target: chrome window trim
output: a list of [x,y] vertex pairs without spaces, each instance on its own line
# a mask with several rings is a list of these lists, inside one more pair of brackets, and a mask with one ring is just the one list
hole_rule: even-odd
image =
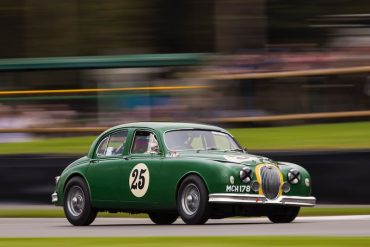
[[[96,157],[105,157],[105,154],[109,143],[110,137],[112,135],[107,135],[109,136],[105,136],[100,142],[95,151],[96,155]],[[99,154],[98,151],[101,145],[106,139],[108,139],[107,142],[107,146],[104,151],[104,154]]]
[[[137,129],[135,129],[134,133],[133,133],[131,142],[130,147],[129,155],[150,155],[152,154],[148,152],[142,153],[132,153],[132,151],[136,135],[137,132],[139,131],[148,132],[154,136],[154,138],[156,138],[158,145],[159,149],[159,153],[156,154],[159,155],[162,153],[163,153],[161,149],[160,142],[159,144],[158,138],[156,134],[153,130],[149,129],[145,129],[144,127],[143,129],[139,128]],[[149,148],[149,144],[147,150],[147,152]]]
[[[126,138],[127,138],[129,133],[128,129],[121,129],[111,132],[101,140],[98,146],[95,151],[96,157],[101,158],[119,157],[123,155],[124,154],[115,155],[111,155],[109,156],[105,155],[110,141],[111,136],[117,133],[124,132],[128,133]],[[107,137],[108,139],[108,141],[107,146],[105,150],[104,155],[100,155],[97,153],[97,149],[98,151],[101,144]],[[125,144],[126,146],[126,141]]]

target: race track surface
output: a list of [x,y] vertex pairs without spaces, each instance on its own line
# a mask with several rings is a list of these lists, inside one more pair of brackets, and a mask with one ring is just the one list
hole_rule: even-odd
[[315,217],[298,217],[293,223],[287,224],[274,224],[269,222],[267,218],[239,218],[216,220],[209,220],[206,225],[194,226],[184,225],[180,219],[172,225],[163,226],[155,225],[148,219],[118,218],[97,218],[95,222],[90,226],[86,227],[77,227],[71,226],[67,220],[62,218],[33,218],[29,219],[23,218],[6,218],[0,219],[0,237],[93,237],[116,236],[205,236],[235,236],[258,235],[316,235],[339,236],[370,236],[370,215],[363,216],[337,216]]

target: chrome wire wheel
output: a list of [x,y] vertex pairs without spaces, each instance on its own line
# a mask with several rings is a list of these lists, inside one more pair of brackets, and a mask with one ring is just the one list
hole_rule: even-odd
[[80,216],[83,212],[85,207],[85,196],[83,191],[81,187],[77,186],[73,186],[69,191],[68,193],[67,202],[68,210],[71,214],[72,215],[76,217]]
[[69,179],[65,188],[64,193],[63,206],[64,212],[67,219],[72,225],[79,226],[86,226],[91,224],[95,219],[97,215],[98,210],[92,207],[91,201],[90,199],[88,187],[84,179],[80,177],[76,176]]
[[188,216],[192,216],[193,215],[198,211],[200,204],[200,192],[198,188],[195,184],[191,183],[184,188],[181,198],[181,203],[183,210]]
[[195,225],[204,224],[209,218],[208,191],[203,180],[199,176],[191,174],[184,178],[179,187],[177,195],[177,210],[179,215],[186,224],[190,224]]

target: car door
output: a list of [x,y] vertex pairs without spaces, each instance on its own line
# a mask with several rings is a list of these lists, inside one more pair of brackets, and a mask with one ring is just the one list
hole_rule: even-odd
[[129,131],[127,129],[123,129],[111,133],[103,137],[97,146],[94,159],[91,160],[87,173],[87,179],[88,179],[93,202],[96,206],[112,208],[119,205],[120,200],[124,197],[123,182],[123,174],[127,173],[125,164],[127,157],[127,153],[128,144],[127,140]]
[[128,166],[129,171],[126,178],[128,183],[125,183],[124,188],[127,192],[127,196],[124,200],[130,208],[148,208],[148,206],[154,207],[158,202],[159,195],[161,190],[160,186],[161,182],[161,166],[163,157],[163,153],[158,141],[157,135],[152,130],[145,130],[137,129],[134,133],[128,157],[127,168]]

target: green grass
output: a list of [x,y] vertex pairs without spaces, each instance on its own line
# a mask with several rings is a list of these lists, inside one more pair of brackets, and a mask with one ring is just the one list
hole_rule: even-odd
[[58,154],[62,153],[67,154],[86,154],[89,148],[95,137],[90,136],[86,137],[73,137],[57,138],[53,138],[43,139],[25,142],[7,143],[0,143],[0,154],[35,154],[33,153],[42,154]]
[[333,207],[316,207],[312,208],[301,208],[299,216],[325,216],[344,215],[370,215],[370,207],[341,207],[337,208]]
[[53,247],[66,246],[92,247],[99,246],[113,246],[148,247],[146,246],[170,247],[174,246],[179,247],[186,247],[190,246],[195,247],[199,246],[206,247],[240,246],[243,247],[247,246],[249,247],[258,246],[256,247],[271,246],[333,246],[337,247],[344,246],[370,246],[370,237],[316,237],[311,236],[305,237],[291,237],[282,236],[274,237],[258,236],[238,237],[232,236],[234,237],[145,237],[107,238],[18,238],[4,238],[0,239],[0,246],[15,247],[21,246],[28,247],[44,247],[55,246]]
[[[370,148],[370,122],[355,122],[351,123],[329,124],[323,124],[281,127],[255,128],[244,128],[230,129],[230,131],[239,141],[244,146],[251,150],[300,150],[341,149],[361,149]],[[26,142],[12,143],[0,143],[0,154],[30,154],[34,153],[43,154],[86,154],[95,136],[89,136],[87,137],[77,137],[55,138],[43,139]]]
[[[0,209],[0,218],[57,218],[64,217],[64,214],[62,208],[56,208],[54,209]],[[302,208],[300,212],[300,216],[320,216],[343,215],[370,215],[370,207],[352,207],[328,208],[317,207],[313,208]],[[118,213],[114,214],[103,212],[99,213],[98,217],[119,217],[140,218],[144,218],[148,216],[145,214],[138,214]]]
[[283,149],[290,150],[294,150],[298,149],[305,150],[330,149],[357,149],[370,148],[370,122],[355,122],[351,123],[323,124],[282,127],[258,128],[230,129],[230,131],[240,142],[244,146],[252,150],[279,150]]

